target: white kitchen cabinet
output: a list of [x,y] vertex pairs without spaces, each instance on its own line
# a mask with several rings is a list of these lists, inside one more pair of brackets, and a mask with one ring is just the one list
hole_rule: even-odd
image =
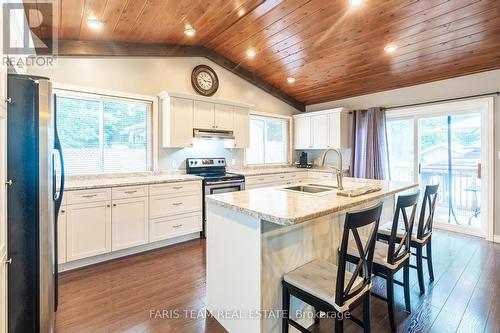
[[199,129],[233,130],[233,106],[231,105],[213,103],[202,101],[194,101],[194,128]]
[[232,105],[218,104],[214,104],[214,125],[215,129],[220,130],[229,130],[227,131],[233,130],[234,126],[234,109]]
[[307,116],[303,116],[301,117],[294,117],[294,126],[295,130],[294,131],[295,135],[294,136],[294,145],[295,149],[312,149],[311,134],[311,117]]
[[147,244],[149,240],[148,202],[148,197],[137,197],[133,198],[127,198],[125,199],[113,200],[112,205],[112,251],[119,250],[145,244]]
[[7,219],[6,210],[7,202],[6,197],[7,185],[5,185],[7,180],[6,149],[7,149],[6,140],[7,139],[6,132],[7,123],[6,116],[6,111],[3,103],[0,101],[1,105],[0,106],[0,257],[6,253],[7,249]]
[[322,149],[328,146],[329,141],[329,118],[327,114],[321,114],[317,115],[311,116],[311,134],[312,138],[311,143],[313,149]]
[[162,142],[164,148],[188,148],[193,146],[193,135],[194,129],[233,131],[236,139],[229,144],[225,142],[225,148],[248,148],[249,144],[249,109],[251,105],[243,103],[221,100],[215,98],[177,93],[171,93],[164,91],[159,94],[161,100]]
[[194,100],[194,128],[201,129],[215,129],[214,118],[214,103],[206,102],[202,101],[198,101]]
[[349,124],[348,113],[342,108],[335,109],[308,113],[294,116],[294,149],[312,149],[345,148],[349,148]]
[[250,116],[249,109],[240,107],[234,107],[233,122],[233,130],[235,138],[234,140],[225,140],[225,148],[249,148],[249,143],[250,139],[249,136],[250,120]]
[[57,227],[57,231],[58,237],[57,235],[58,258],[58,264],[64,264],[67,260],[66,254],[67,242],[67,206],[61,206],[58,216]]
[[5,253],[4,256],[0,256],[0,314],[0,333],[7,333],[7,274],[8,264],[6,264],[7,256]]
[[196,232],[202,231],[202,211],[173,216],[155,219],[150,220],[150,238],[151,242],[158,241]]
[[108,200],[104,202],[96,202],[68,205],[67,208],[67,261],[75,260],[111,252],[111,204]]
[[175,97],[166,97],[162,99],[162,140],[164,148],[179,148],[192,147],[193,143],[193,100]]
[[328,147],[334,148],[338,148],[342,149],[350,147],[350,141],[349,132],[350,134],[349,125],[348,112],[332,112],[328,114],[328,126],[329,130],[328,135]]

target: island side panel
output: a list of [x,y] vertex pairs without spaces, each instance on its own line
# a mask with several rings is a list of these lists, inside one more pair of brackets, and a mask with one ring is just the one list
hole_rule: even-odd
[[[272,314],[282,311],[282,291],[281,282],[284,274],[313,260],[321,258],[337,264],[338,251],[343,231],[343,224],[345,220],[345,211],[318,218],[292,226],[280,226],[263,220],[262,233],[262,298],[261,309]],[[313,324],[313,309],[292,296],[291,301],[291,317],[306,328]],[[281,318],[271,315],[262,320],[261,332],[268,333],[281,333]],[[392,220],[394,209],[394,196],[392,195],[384,199],[381,222]],[[360,209],[371,206],[379,201],[374,201],[359,205],[354,209]],[[294,328],[290,326],[289,332],[299,332]],[[303,316],[297,318],[296,313]]]
[[[261,220],[212,204],[208,202],[206,226],[207,230],[206,253],[207,295],[207,309],[224,327],[228,332],[249,333],[260,332],[260,320],[248,316],[256,313],[260,310],[261,298]],[[238,313],[242,313],[243,319]]]

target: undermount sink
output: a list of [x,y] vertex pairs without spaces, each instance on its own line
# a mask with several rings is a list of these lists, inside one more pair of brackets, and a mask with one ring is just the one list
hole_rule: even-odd
[[284,187],[283,189],[285,190],[301,192],[310,193],[319,193],[332,190],[330,188],[313,186],[302,185],[298,185],[296,186]]

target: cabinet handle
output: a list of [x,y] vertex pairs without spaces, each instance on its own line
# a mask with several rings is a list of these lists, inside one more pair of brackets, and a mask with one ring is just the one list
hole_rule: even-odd
[[84,198],[90,198],[95,197],[98,195],[94,194],[92,195],[83,195]]
[[266,179],[262,178],[257,179],[260,181],[264,181]]
[[132,190],[134,191],[125,191],[126,194],[132,194],[137,192],[137,190]]
[[173,189],[178,190],[178,189],[182,189],[184,187],[182,186],[173,186]]
[[281,179],[285,178],[285,176],[280,176]]
[[117,205],[118,204],[113,204],[113,207],[116,207]]
[[107,207],[109,207],[107,208],[111,207],[108,203],[106,206]]
[[178,206],[184,204],[181,202],[177,202],[173,203],[174,206]]
[[172,227],[177,229],[178,228],[182,227],[183,225],[184,224],[180,224],[176,225],[173,225]]
[[60,212],[61,214],[65,213],[65,210],[61,210]]

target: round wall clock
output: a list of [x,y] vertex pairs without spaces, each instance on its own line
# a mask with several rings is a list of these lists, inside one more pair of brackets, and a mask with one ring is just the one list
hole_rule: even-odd
[[219,82],[218,78],[215,72],[211,67],[204,65],[198,65],[193,69],[191,77],[191,81],[192,85],[196,92],[202,95],[207,96],[211,96],[218,90]]

